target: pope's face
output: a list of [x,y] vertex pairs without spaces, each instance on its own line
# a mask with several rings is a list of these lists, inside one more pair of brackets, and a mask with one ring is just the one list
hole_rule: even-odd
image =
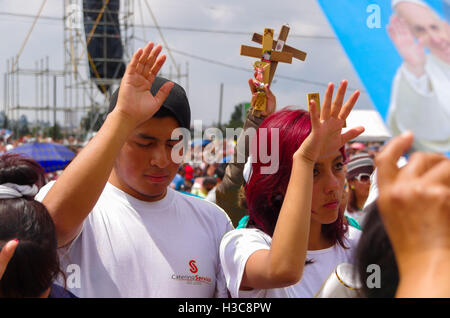
[[448,23],[442,20],[430,9],[421,5],[405,2],[401,2],[395,7],[398,14],[408,25],[412,33],[417,40],[430,50],[431,53],[440,59],[450,64],[450,35]]

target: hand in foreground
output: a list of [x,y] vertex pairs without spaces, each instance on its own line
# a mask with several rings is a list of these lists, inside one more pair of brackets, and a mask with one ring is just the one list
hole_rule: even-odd
[[151,95],[150,88],[155,78],[165,61],[166,55],[159,55],[162,49],[161,45],[154,46],[153,42],[149,42],[145,48],[137,50],[133,56],[130,63],[127,68],[121,83],[117,105],[114,111],[120,112],[125,115],[137,125],[151,118],[159,109],[173,87],[173,83],[169,82],[165,83],[159,90],[155,96]]
[[8,242],[4,245],[4,246],[0,252],[0,279],[1,279],[4,273],[9,262],[13,255],[16,248],[19,243],[18,240],[12,240]]
[[[393,139],[375,159],[375,163],[377,167],[379,194],[378,207],[395,253],[401,280],[412,280],[413,290],[421,289],[418,285],[421,279],[426,279],[425,283],[433,285],[431,290],[422,290],[423,295],[414,294],[417,296],[441,296],[450,297],[450,276],[447,269],[443,272],[436,270],[436,265],[446,260],[448,266],[450,255],[450,160],[441,154],[423,153],[415,153],[411,156],[407,165],[400,169],[396,165],[397,161],[404,152],[409,149],[413,141],[412,133],[406,133]],[[438,284],[444,284],[444,294],[429,294],[439,291]],[[426,274],[428,270],[434,271],[437,277]]]
[[[266,108],[267,109],[260,114],[264,117],[266,117],[274,113],[276,109],[276,98],[275,96],[270,89],[269,85],[265,84],[264,88],[267,100]],[[249,83],[250,90],[252,95],[251,101],[251,105],[253,108],[256,101],[257,92],[256,91],[256,85],[253,79],[249,79],[248,83]]]
[[341,82],[336,98],[332,101],[334,86],[332,83],[329,84],[326,92],[324,101],[319,115],[314,101],[311,101],[310,114],[311,118],[312,130],[310,134],[305,140],[297,151],[293,156],[301,156],[310,161],[314,162],[321,157],[326,156],[340,149],[347,142],[355,138],[365,131],[362,126],[351,129],[342,135],[341,131],[347,118],[359,96],[359,91],[355,91],[345,104],[342,106],[347,86],[347,81]]

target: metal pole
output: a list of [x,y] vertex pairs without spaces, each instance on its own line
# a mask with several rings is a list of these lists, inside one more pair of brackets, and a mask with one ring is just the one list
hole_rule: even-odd
[[4,100],[3,111],[5,114],[6,115],[7,96],[7,73],[4,73]]
[[[14,72],[12,72],[12,68],[10,73],[11,85],[11,93],[10,95],[11,109],[12,107],[11,112],[12,119],[14,119],[14,107],[15,103],[14,99],[15,93],[15,83]],[[11,65],[13,65],[13,61],[11,58]]]
[[[39,74],[40,82],[40,106],[43,106],[44,104],[44,88],[43,71],[44,67],[43,64],[43,60],[41,57],[40,62]],[[44,121],[45,116],[41,113],[41,118],[43,123]]]
[[54,75],[53,78],[53,117],[53,140],[56,141],[56,115],[57,97],[57,86],[56,75]]
[[19,80],[19,72],[20,68],[19,65],[19,61],[17,58],[16,62],[17,68],[13,70],[16,74],[16,96],[17,114],[17,118],[19,118],[20,114],[20,109],[19,111],[20,103],[20,97]]
[[223,88],[224,84],[222,83],[221,82],[220,89],[220,94],[219,111],[219,118],[218,123],[219,129],[221,126],[222,114],[223,98]]
[[50,87],[49,76],[49,58],[50,57],[46,56],[46,67],[45,71],[46,85],[46,105],[47,121],[50,125],[50,113],[49,115],[50,109],[50,104],[49,100],[50,90],[49,85]]
[[38,108],[39,100],[39,75],[38,73],[39,65],[37,61],[35,61],[36,72],[35,77],[35,100],[36,114],[35,112],[36,120],[34,121],[38,122],[39,120],[39,112]]
[[9,114],[9,60],[6,61],[7,67],[7,71],[5,74],[5,81],[6,85],[5,94],[5,113],[7,116],[11,116]]
[[189,62],[186,62],[186,92],[189,100]]

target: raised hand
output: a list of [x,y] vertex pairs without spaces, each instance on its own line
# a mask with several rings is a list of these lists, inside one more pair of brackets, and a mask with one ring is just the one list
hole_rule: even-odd
[[342,107],[348,83],[344,80],[342,81],[337,93],[336,98],[332,101],[333,96],[334,84],[330,83],[328,86],[320,114],[318,112],[314,101],[311,101],[310,114],[311,118],[312,130],[310,134],[305,140],[297,151],[294,156],[302,156],[308,160],[314,162],[321,157],[326,156],[333,152],[338,150],[349,141],[361,134],[365,129],[361,126],[349,130],[343,134],[341,132],[346,119],[351,111],[360,95],[359,91],[355,91]]
[[393,139],[375,159],[377,169],[379,193],[378,206],[397,257],[408,257],[418,253],[437,248],[447,248],[450,252],[450,160],[443,155],[430,153],[414,153],[405,167],[399,169],[396,164],[401,155],[411,146],[413,139],[412,134],[408,133]]
[[[276,98],[275,96],[270,89],[269,85],[267,84],[266,83],[264,87],[267,100],[266,109],[265,111],[261,112],[262,116],[266,117],[274,113],[276,109]],[[248,83],[249,85],[252,96],[251,101],[251,106],[254,107],[254,104],[256,100],[256,85],[254,79],[249,79]]]
[[379,210],[394,251],[400,274],[400,283],[396,297],[450,297],[450,276],[447,269],[450,264],[450,159],[440,154],[426,153],[415,153],[410,157],[407,165],[400,169],[395,165],[401,155],[410,148],[413,141],[412,133],[406,133],[393,139],[375,158],[377,169],[379,196],[377,200]]
[[1,279],[3,275],[10,260],[11,259],[18,244],[18,240],[10,240],[12,241],[7,242],[1,250],[0,253],[0,279]]
[[125,115],[137,125],[151,118],[159,109],[173,87],[173,83],[169,82],[163,85],[155,96],[151,95],[150,88],[155,78],[165,61],[166,55],[160,55],[162,49],[161,45],[154,46],[153,42],[149,42],[145,48],[137,50],[133,56],[130,63],[127,68],[121,83],[117,105],[114,111],[120,112]]
[[416,41],[407,24],[403,20],[396,16],[393,16],[387,29],[390,37],[397,49],[397,50],[404,61],[407,68],[410,71],[418,77],[422,76],[424,73],[424,71],[426,60],[425,48],[420,41]]

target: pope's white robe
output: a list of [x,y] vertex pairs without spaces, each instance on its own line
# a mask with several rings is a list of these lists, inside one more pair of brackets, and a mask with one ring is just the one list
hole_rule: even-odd
[[450,151],[450,65],[429,54],[427,58],[424,75],[418,78],[413,74],[403,65],[399,68],[393,82],[391,100],[388,115],[388,125],[393,135],[397,135],[407,130],[411,131],[415,134],[414,148],[417,150],[437,152],[445,153]]

